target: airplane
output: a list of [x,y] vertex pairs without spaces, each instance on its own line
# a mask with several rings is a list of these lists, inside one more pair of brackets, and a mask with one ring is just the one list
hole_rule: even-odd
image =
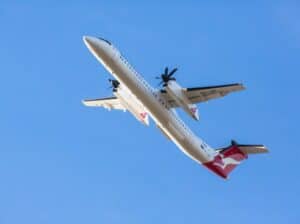
[[179,117],[176,112],[176,108],[181,108],[190,116],[195,120],[199,120],[199,113],[196,103],[205,102],[212,99],[223,97],[229,93],[244,90],[245,88],[242,84],[237,83],[222,85],[202,87],[184,88],[177,83],[174,74],[177,70],[177,68],[170,70],[167,66],[161,75],[156,78],[161,80],[162,89],[156,89],[149,85],[145,80],[129,63],[115,46],[109,41],[100,37],[84,36],[83,40],[88,49],[95,57],[114,78],[109,80],[112,86],[112,91],[114,96],[106,98],[82,100],[85,106],[98,107],[103,107],[109,110],[113,109],[127,111],[127,110],[138,120],[145,125],[149,125],[149,117],[151,117],[160,131],[170,140],[174,142],[187,156],[210,170],[222,178],[227,179],[232,170],[251,154],[267,153],[268,149],[263,145],[251,145],[239,144],[233,140],[229,146],[224,148],[214,149],[197,136],[192,131]]

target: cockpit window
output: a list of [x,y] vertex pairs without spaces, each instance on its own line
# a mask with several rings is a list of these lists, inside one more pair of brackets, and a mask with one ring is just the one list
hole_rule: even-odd
[[109,44],[110,45],[112,45],[111,42],[110,42],[107,40],[103,38],[99,37],[97,38],[101,40],[102,40]]

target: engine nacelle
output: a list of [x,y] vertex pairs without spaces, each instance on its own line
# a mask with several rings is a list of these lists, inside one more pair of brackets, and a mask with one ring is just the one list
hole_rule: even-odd
[[199,120],[199,116],[198,109],[196,104],[192,104],[188,98],[186,96],[184,90],[176,81],[172,80],[170,80],[166,86],[166,90],[169,96],[181,107],[193,118],[196,120]]
[[141,103],[128,89],[123,86],[119,85],[118,88],[115,89],[114,94],[120,101],[125,108],[132,113],[135,118],[143,123],[143,124],[148,125],[149,125],[149,117],[148,113],[145,109],[143,105]]

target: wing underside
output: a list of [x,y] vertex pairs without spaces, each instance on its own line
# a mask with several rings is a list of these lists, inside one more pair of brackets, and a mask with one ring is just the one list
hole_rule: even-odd
[[[244,90],[245,88],[242,84],[236,83],[232,84],[215,86],[200,87],[188,88],[182,89],[182,90],[191,103],[196,103],[205,102],[212,99],[223,97],[232,92]],[[161,90],[161,93],[169,103],[172,107],[178,107],[178,106],[174,100],[169,96],[165,90]]]
[[104,107],[104,108],[109,110],[113,109],[120,110],[126,110],[126,108],[121,104],[120,100],[116,97],[107,97],[109,98],[94,99],[90,99],[84,100],[82,101],[85,106],[96,107]]

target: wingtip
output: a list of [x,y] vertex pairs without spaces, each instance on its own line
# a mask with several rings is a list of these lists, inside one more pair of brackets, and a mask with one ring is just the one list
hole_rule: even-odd
[[241,85],[241,90],[245,90],[246,88],[243,83],[239,83],[240,87]]
[[265,153],[270,153],[269,149],[265,146],[263,146],[263,147],[265,151]]
[[86,100],[81,100],[81,102],[85,107],[86,105]]
[[262,149],[264,153],[269,153],[269,149],[264,145],[258,145],[258,147]]

